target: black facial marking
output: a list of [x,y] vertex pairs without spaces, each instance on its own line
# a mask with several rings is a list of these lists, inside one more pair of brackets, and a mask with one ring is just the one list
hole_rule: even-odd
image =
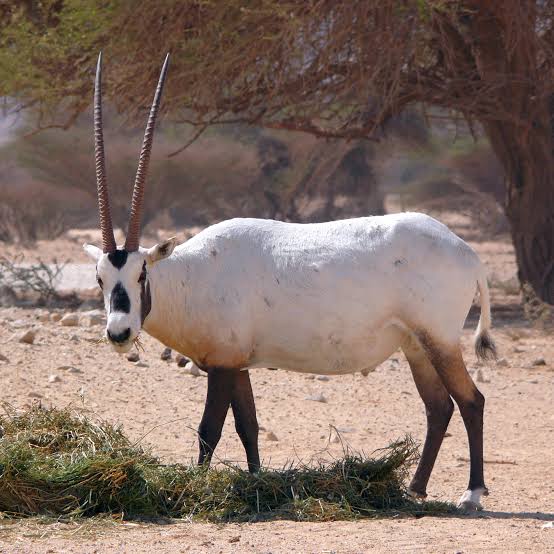
[[113,252],[108,254],[108,258],[109,260],[115,268],[120,269],[124,266],[127,260],[128,254],[127,250],[116,250]]
[[101,289],[103,288],[103,282],[101,278],[98,275],[97,264],[95,268],[96,272],[96,278],[97,282]]
[[113,289],[110,298],[110,308],[112,312],[119,312],[130,313],[130,300],[128,295],[125,289],[119,281]]
[[131,332],[130,328],[128,328],[121,333],[113,335],[108,329],[107,333],[109,340],[115,343],[122,343],[126,342],[129,338]]
[[146,279],[147,274],[146,267],[146,261],[144,261],[143,264],[142,270],[138,280],[139,283],[144,282]]
[[144,261],[142,271],[138,281],[141,286],[140,303],[141,301],[141,325],[143,324],[151,309],[151,298],[150,287],[149,283],[146,279],[147,275],[146,265],[146,261]]
[[140,297],[141,303],[141,325],[143,324],[151,309],[151,295],[149,282],[145,279],[146,280],[140,281],[141,287],[141,293]]

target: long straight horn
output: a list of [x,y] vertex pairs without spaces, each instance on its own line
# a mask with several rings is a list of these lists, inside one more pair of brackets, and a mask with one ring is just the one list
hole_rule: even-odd
[[103,252],[108,253],[115,251],[116,247],[110,211],[105,162],[103,135],[102,114],[101,70],[102,56],[101,51],[98,57],[96,73],[94,95],[94,129],[95,151],[95,162],[97,186],[98,203],[103,246]]
[[169,59],[169,54],[167,54],[163,65],[154,97],[146,127],[136,175],[132,199],[131,212],[125,244],[125,249],[130,252],[138,250],[139,245],[140,231],[145,181],[151,154],[155,124],[168,67]]

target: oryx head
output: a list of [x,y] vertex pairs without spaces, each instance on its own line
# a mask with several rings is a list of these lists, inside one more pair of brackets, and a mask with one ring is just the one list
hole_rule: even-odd
[[127,352],[137,337],[144,321],[150,311],[151,303],[148,269],[155,263],[171,254],[176,244],[174,237],[147,250],[139,246],[140,230],[145,178],[147,173],[153,139],[154,128],[168,66],[169,54],[165,59],[151,108],[145,132],[136,175],[132,199],[130,219],[124,247],[116,247],[110,211],[104,154],[101,97],[101,64],[102,58],[100,54],[98,59],[94,95],[94,118],[95,160],[99,211],[103,245],[102,249],[88,244],[84,245],[85,250],[96,262],[97,281],[103,292],[107,316],[106,337],[118,352]]

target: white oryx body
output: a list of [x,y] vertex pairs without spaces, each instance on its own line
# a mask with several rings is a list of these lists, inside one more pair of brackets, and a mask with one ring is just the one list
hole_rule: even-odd
[[[162,342],[192,359],[201,367],[239,368],[278,367],[297,371],[334,374],[371,370],[387,358],[400,346],[407,333],[424,331],[443,344],[455,344],[458,340],[478,284],[486,287],[483,267],[474,251],[446,227],[429,216],[414,212],[313,224],[296,224],[254,219],[234,219],[211,226],[175,249],[172,255],[156,264],[149,272],[153,309],[143,323],[144,329]],[[488,302],[484,309],[488,320]]]
[[421,458],[408,490],[417,498],[426,497],[426,488],[456,401],[467,429],[470,454],[469,486],[458,503],[465,509],[479,509],[481,496],[487,493],[483,471],[483,416],[485,400],[471,379],[464,362],[459,339],[477,287],[481,296],[481,315],[474,343],[479,358],[495,357],[495,345],[488,332],[491,324],[489,294],[484,268],[473,250],[441,223],[424,214],[406,213],[314,224],[297,224],[255,219],[235,219],[213,225],[178,247],[174,237],[147,250],[139,246],[145,182],[156,120],[169,61],[165,59],[147,123],[134,186],[128,230],[124,246],[117,248],[113,232],[104,155],[101,92],[101,54],[97,64],[94,100],[95,161],[102,246],[85,245],[85,249],[96,261],[98,284],[103,290],[107,314],[106,337],[118,353],[129,351],[143,329],[163,343],[193,359],[208,375],[206,402],[199,430],[199,464],[208,463],[219,440],[228,409],[233,409],[236,430],[244,446],[250,472],[260,469],[256,408],[248,368],[275,367],[297,371],[333,374],[371,371],[400,347],[406,356],[417,388],[426,408],[427,432]]

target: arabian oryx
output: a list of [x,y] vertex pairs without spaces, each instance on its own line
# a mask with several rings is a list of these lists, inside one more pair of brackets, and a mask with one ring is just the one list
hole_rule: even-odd
[[484,398],[467,372],[460,345],[462,329],[477,287],[481,298],[481,314],[474,342],[478,358],[495,356],[495,346],[488,332],[491,325],[489,293],[484,267],[471,247],[434,218],[414,212],[313,224],[299,224],[257,219],[234,219],[213,225],[177,247],[175,237],[147,249],[138,246],[144,189],[157,113],[168,66],[166,57],[148,119],[133,192],[130,220],[124,246],[116,246],[111,219],[104,156],[101,104],[101,60],[99,56],[95,83],[94,106],[95,157],[99,208],[103,247],[83,246],[96,262],[98,283],[103,290],[107,316],[106,337],[118,353],[128,352],[142,329],[165,345],[191,358],[208,376],[207,398],[199,429],[200,463],[208,463],[219,440],[228,409],[232,407],[238,434],[245,448],[250,471],[259,468],[258,429],[255,406],[248,369],[274,367],[295,371],[332,375],[371,371],[399,348],[404,351],[427,413],[427,432],[422,455],[409,489],[414,498],[425,498],[427,483],[456,403],[467,429],[470,455],[470,482],[459,503],[466,509],[478,509],[481,496],[487,493],[483,472],[483,422]]

